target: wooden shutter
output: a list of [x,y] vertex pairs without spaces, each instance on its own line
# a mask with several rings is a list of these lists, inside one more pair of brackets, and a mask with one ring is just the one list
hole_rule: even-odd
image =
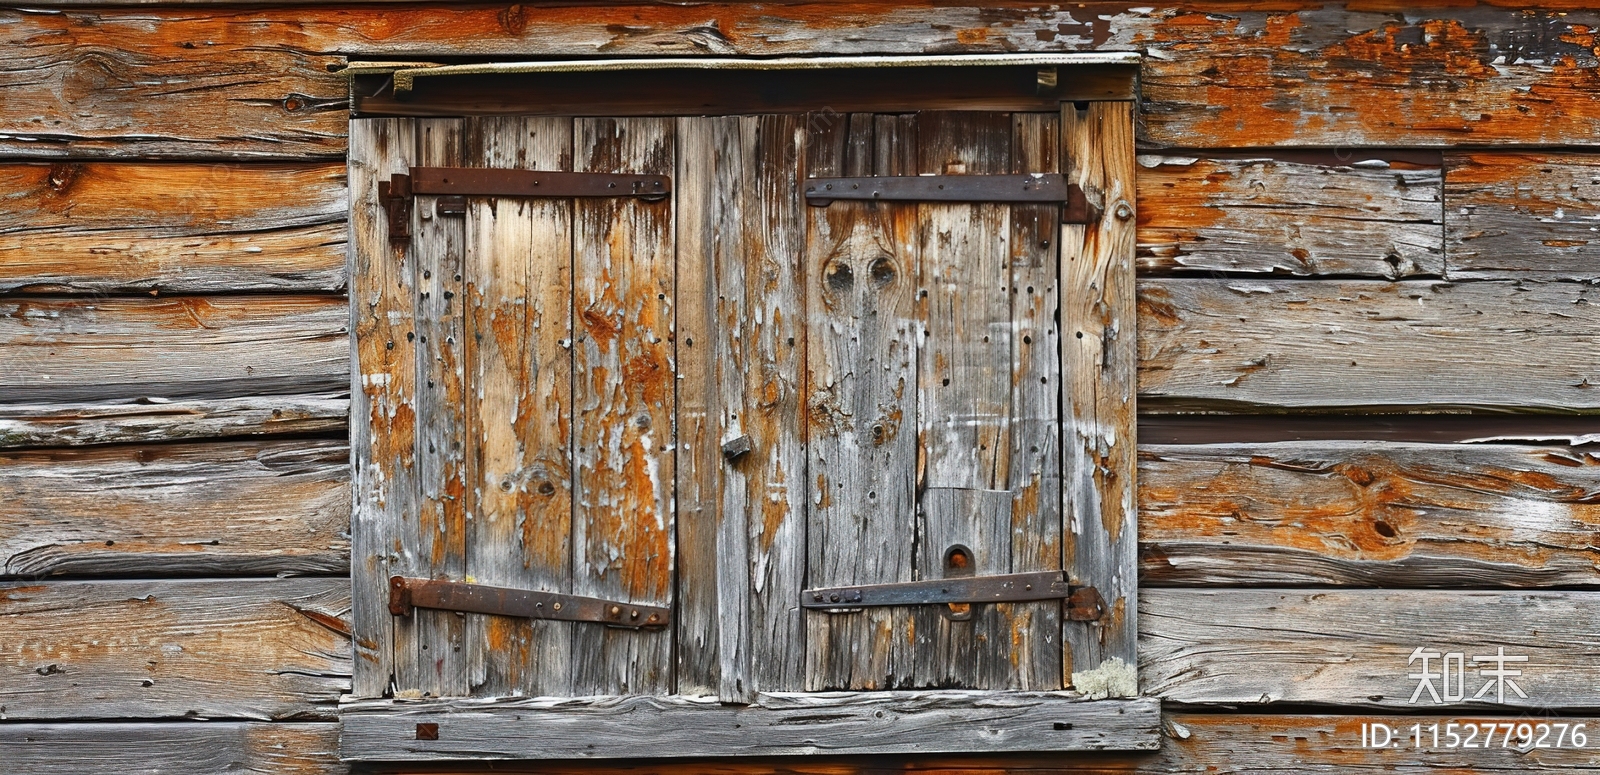
[[[667,734],[709,725],[720,732],[671,755],[715,755],[791,714],[833,708],[841,736],[935,703],[978,725],[970,738],[839,744],[836,751],[961,750],[998,723],[1006,750],[1101,747],[1092,731],[1048,738],[1031,726],[1053,717],[1056,731],[1100,717],[1066,693],[1073,676],[1113,657],[1133,661],[1132,481],[1131,138],[1095,128],[1132,122],[1124,103],[1087,111],[758,114],[741,116],[396,118],[354,121],[351,156],[357,511],[354,528],[358,698],[550,698],[505,706],[510,726],[630,713],[686,718],[647,721]],[[972,605],[966,617],[938,604],[832,612],[800,608],[803,588],[1060,570],[1108,595],[1105,616],[1068,622],[1060,600]],[[807,179],[838,176],[985,175],[1062,172],[1092,190],[1096,223],[1063,227],[1061,204],[981,201],[840,201],[808,207]],[[670,628],[642,629],[425,609],[394,617],[382,605],[390,575],[568,594],[671,609]],[[462,204],[422,193],[406,199],[405,228],[392,224],[378,185],[423,166],[670,175],[669,198],[468,196]],[[549,737],[465,738],[419,727],[402,754],[377,745],[434,710],[394,708],[382,703],[347,708],[358,759],[595,755]],[[1151,745],[1154,704],[1124,702],[1111,709],[1122,745]],[[1093,142],[1125,140],[1126,153],[1102,153]],[[777,732],[767,753],[799,753]],[[720,702],[755,713],[712,714]],[[835,691],[893,690],[888,694],[815,695]]]
[[[839,201],[807,212],[809,480],[815,489],[807,511],[808,584],[821,587],[941,578],[950,572],[990,575],[1061,568],[1062,503],[1059,482],[1059,334],[1056,322],[1059,205],[984,203]],[[977,605],[969,621],[951,621],[938,606],[869,609],[855,614],[807,613],[807,690],[943,687],[1061,689],[1060,602]],[[807,176],[982,175],[1058,171],[1059,119],[1050,113],[934,112],[908,115],[854,114],[816,128],[808,144]],[[945,568],[952,550],[969,557],[962,570]]]

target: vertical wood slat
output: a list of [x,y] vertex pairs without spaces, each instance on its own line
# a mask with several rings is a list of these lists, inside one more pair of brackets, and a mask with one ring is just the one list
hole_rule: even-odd
[[751,691],[795,691],[804,688],[806,639],[798,600],[805,581],[806,544],[805,525],[807,482],[803,387],[807,343],[805,332],[807,314],[803,254],[806,205],[800,200],[805,137],[802,117],[793,114],[742,118],[743,141],[755,152],[747,157],[754,174],[747,188],[746,244],[753,248],[745,272],[749,317],[743,344],[752,375],[746,380],[742,411],[743,429],[753,438],[754,451],[738,464],[746,469],[751,518],[747,527],[750,550],[752,684]]
[[[672,604],[675,369],[673,362],[674,242],[671,202],[618,198],[581,200],[575,205],[574,382],[575,463],[573,552],[574,594],[668,606]],[[575,630],[573,691],[577,694],[657,694],[672,691],[671,632],[587,627]],[[671,175],[674,171],[674,123],[668,118],[584,118],[575,124],[575,169],[585,172],[633,172]]]
[[678,303],[676,308],[679,381],[678,406],[679,633],[677,693],[716,696],[727,702],[749,702],[744,692],[750,661],[747,626],[749,595],[746,571],[748,546],[744,539],[743,476],[739,468],[724,467],[720,444],[726,434],[728,406],[737,417],[745,365],[738,350],[744,286],[728,284],[727,277],[740,278],[746,249],[741,228],[745,161],[737,117],[678,118],[677,178],[674,185],[677,214]]
[[[1010,497],[1003,493],[1009,483],[1011,339],[1010,258],[1007,246],[1010,206],[998,203],[922,203],[918,206],[919,276],[919,318],[924,321],[917,366],[917,421],[919,488],[916,577],[929,580],[954,573],[984,575],[1007,573],[1010,565]],[[1010,661],[1012,650],[1035,651],[1030,633],[1015,627],[1013,606],[971,605],[968,620],[952,621],[935,605],[914,608],[916,651],[913,682],[918,686],[969,686],[989,688],[1025,688]],[[916,174],[959,176],[1009,173],[1012,165],[1010,115],[1002,112],[939,112],[918,115]],[[969,566],[957,569],[946,568],[946,556],[956,542],[968,548]]]
[[[466,572],[476,583],[563,592],[571,589],[571,379],[572,201],[564,198],[473,198],[466,219],[466,295],[471,383],[465,397],[475,421],[469,430],[472,508]],[[574,623],[469,614],[470,692],[480,696],[569,695]],[[492,118],[474,122],[467,166],[559,170],[572,169],[572,120],[567,118]]]
[[[820,586],[911,581],[915,496],[916,429],[915,370],[917,344],[915,204],[837,201],[825,208],[808,208],[805,263],[808,455],[811,490],[807,521],[807,585]],[[807,611],[806,689],[890,689],[909,664],[911,613],[903,608],[870,608],[852,615]],[[914,127],[909,117],[813,114],[810,130],[806,168],[807,177],[910,173],[909,164],[888,162],[914,149]]]
[[[1011,413],[1009,480],[1004,487],[1011,497],[1010,573],[1061,569],[1063,520],[1060,469],[1061,342],[1056,316],[1059,298],[1058,234],[1060,211],[1056,205],[1014,205],[1010,208],[1009,243],[1012,336]],[[1019,650],[1019,683],[1034,690],[1063,687],[1061,646],[1046,647],[1061,628],[1061,606],[1053,603],[1009,605],[1014,626],[1029,633],[1035,645]],[[1052,114],[1014,113],[1012,173],[1060,172],[1060,116]]]
[[[413,513],[399,515],[402,575],[430,578],[462,579],[465,571],[466,485],[465,437],[471,421],[465,412],[465,354],[462,288],[465,229],[464,219],[433,217],[436,196],[417,196],[414,201],[411,252],[415,266],[417,432],[416,469],[420,497]],[[396,619],[396,674],[401,690],[435,696],[463,696],[467,689],[463,617],[450,612],[418,609],[413,616]],[[426,119],[416,122],[417,163],[428,166],[460,166],[463,162],[464,121],[457,119]]]
[[408,170],[414,160],[413,121],[399,119],[352,120],[349,175],[352,202],[349,227],[353,362],[350,417],[354,481],[352,523],[352,629],[355,652],[352,695],[367,698],[381,696],[390,686],[394,656],[393,621],[387,607],[387,589],[394,528],[415,508],[415,342],[413,333],[412,268],[406,251],[390,244],[384,211],[378,200],[378,181]]
[[1063,667],[1074,685],[1112,685],[1116,694],[1136,693],[1137,538],[1134,481],[1136,460],[1135,437],[1136,352],[1134,283],[1135,205],[1132,107],[1129,103],[1091,102],[1084,112],[1065,102],[1061,115],[1062,145],[1070,182],[1082,186],[1091,202],[1103,207],[1099,222],[1061,227],[1062,372],[1066,380],[1062,485],[1069,500],[1070,529],[1065,541],[1064,562],[1073,582],[1097,587],[1108,611],[1098,622],[1065,622],[1064,639],[1069,653]]

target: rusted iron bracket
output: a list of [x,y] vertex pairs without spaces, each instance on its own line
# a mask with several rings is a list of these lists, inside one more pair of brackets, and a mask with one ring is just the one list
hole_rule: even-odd
[[378,183],[379,202],[385,207],[391,242],[406,243],[411,239],[412,198],[421,195],[439,196],[435,211],[440,216],[458,216],[466,214],[466,196],[506,197],[511,198],[632,197],[647,201],[663,200],[671,194],[671,179],[665,175],[622,173],[565,172],[496,168],[414,167],[406,174],[392,174],[390,180]]
[[528,618],[600,623],[613,627],[640,629],[665,627],[670,621],[670,608],[626,603],[568,594],[508,588],[449,581],[394,576],[389,579],[389,610],[394,616],[410,616],[415,608],[423,608]]
[[808,589],[801,593],[801,607],[836,612],[848,612],[867,607],[951,604],[958,605],[1061,599],[1067,601],[1068,618],[1075,621],[1098,620],[1104,612],[1104,605],[1095,587],[1069,585],[1061,571],[989,575],[907,582]]
[[1012,175],[942,175],[814,178],[807,181],[805,196],[809,205],[825,207],[837,200],[1038,203],[1057,203],[1062,205],[1062,223],[1090,223],[1093,212],[1081,187],[1067,182],[1064,175],[1055,173],[1032,173]]

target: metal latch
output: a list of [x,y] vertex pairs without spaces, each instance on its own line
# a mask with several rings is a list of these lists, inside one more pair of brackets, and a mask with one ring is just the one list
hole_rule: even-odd
[[389,609],[394,616],[410,616],[415,608],[423,608],[539,619],[602,623],[609,626],[636,629],[665,627],[670,622],[670,609],[656,606],[631,604],[569,594],[517,589],[449,581],[394,576],[389,579]]
[[1105,611],[1104,603],[1095,587],[1069,585],[1062,571],[975,576],[906,582],[809,589],[802,592],[801,603],[803,608],[845,612],[867,607],[949,604],[972,604],[1033,601],[1059,599],[1066,600],[1068,619],[1076,621],[1091,621],[1100,619]]
[[1064,175],[1056,173],[1031,173],[1011,175],[940,175],[819,178],[808,179],[805,195],[809,205],[825,207],[835,200],[1037,203],[1058,203],[1062,205],[1062,223],[1088,223],[1098,219],[1080,186],[1068,183]]
[[393,174],[389,181],[379,181],[378,195],[387,215],[391,242],[408,242],[411,236],[411,208],[414,195],[436,195],[441,197],[437,212],[441,215],[464,215],[466,196],[563,198],[574,197],[635,197],[645,201],[657,201],[671,195],[671,181],[667,175],[621,173],[565,172],[496,168],[412,167],[407,174]]

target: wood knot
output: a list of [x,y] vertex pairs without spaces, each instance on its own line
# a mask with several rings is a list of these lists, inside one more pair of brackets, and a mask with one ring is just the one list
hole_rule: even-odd
[[57,163],[50,166],[47,182],[54,193],[64,193],[73,186],[82,171],[83,165],[75,163]]

